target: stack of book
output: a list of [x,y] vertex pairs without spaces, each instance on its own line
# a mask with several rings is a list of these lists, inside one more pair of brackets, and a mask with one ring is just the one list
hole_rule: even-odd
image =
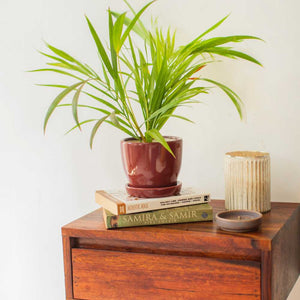
[[183,188],[179,195],[161,198],[138,198],[130,196],[124,191],[108,191],[102,190],[96,191],[96,202],[103,207],[103,217],[107,229],[111,229],[123,227],[128,227],[143,226],[163,224],[184,223],[204,221],[211,221],[213,216],[212,212],[212,208],[208,203],[210,199],[210,194],[200,192],[193,188]]

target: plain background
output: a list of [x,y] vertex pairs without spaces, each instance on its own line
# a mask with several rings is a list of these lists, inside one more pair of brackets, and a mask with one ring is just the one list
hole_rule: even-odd
[[[54,89],[38,87],[34,83],[63,83],[60,76],[48,74],[28,73],[24,71],[45,66],[46,59],[38,54],[37,50],[45,50],[44,40],[99,68],[95,47],[90,36],[84,17],[86,13],[96,27],[100,35],[107,40],[107,7],[120,11],[126,8],[121,0],[50,0],[30,0],[24,1],[0,0],[0,152],[0,168],[0,220],[1,236],[0,299],[45,300],[64,299],[63,257],[60,230],[61,226],[98,207],[94,202],[95,189],[121,187],[126,181],[121,164],[119,142],[125,136],[113,128],[104,126],[96,138],[93,152],[88,147],[89,128],[64,136],[65,131],[74,125],[70,111],[66,109],[58,110],[50,121],[46,137],[42,131],[43,119],[48,106],[58,92]],[[250,34],[262,37],[266,42],[250,41],[237,46],[262,61],[264,68],[246,62],[225,60],[221,63],[206,68],[205,73],[228,85],[244,99],[247,116],[246,121],[240,122],[234,107],[223,93],[214,88],[211,95],[199,98],[205,103],[185,110],[181,112],[195,121],[196,125],[173,119],[163,131],[164,134],[181,136],[184,140],[183,165],[180,178],[185,185],[196,185],[211,193],[213,198],[224,198],[223,160],[225,152],[233,150],[260,150],[270,152],[272,164],[272,201],[300,202],[300,175],[299,84],[300,62],[299,57],[300,37],[299,15],[300,5],[298,0],[273,1],[261,0],[202,0],[158,0],[143,17],[148,24],[151,16],[158,16],[161,25],[177,28],[178,44],[188,42],[230,12],[230,18],[216,31],[214,35]],[[300,285],[299,279],[288,300],[299,299]],[[131,0],[133,6],[140,8],[146,1]],[[89,118],[89,111],[81,111],[80,118]]]

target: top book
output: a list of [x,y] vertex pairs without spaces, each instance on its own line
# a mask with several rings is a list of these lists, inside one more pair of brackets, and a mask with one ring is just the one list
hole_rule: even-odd
[[160,198],[139,198],[130,196],[124,191],[120,190],[114,191],[110,191],[100,190],[96,191],[96,202],[107,210],[116,215],[126,214],[149,211],[161,209],[191,205],[202,203],[206,203],[210,201],[210,193],[204,193],[195,188],[188,187],[190,188],[183,188],[179,195]]

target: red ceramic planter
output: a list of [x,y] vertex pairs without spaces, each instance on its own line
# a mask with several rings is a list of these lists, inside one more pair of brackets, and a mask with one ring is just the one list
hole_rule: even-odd
[[[160,189],[178,185],[177,178],[180,170],[182,158],[182,139],[177,137],[172,137],[168,136],[164,138],[168,141],[167,142],[174,154],[175,158],[158,142],[146,143],[131,139],[126,139],[121,142],[121,149],[123,165],[129,181],[128,185],[131,189],[126,190],[133,196],[141,196],[134,193],[134,188],[137,188],[138,190],[151,191],[150,195],[153,195],[153,190],[162,190]],[[177,194],[178,190],[174,189]],[[142,194],[147,196],[147,193]]]

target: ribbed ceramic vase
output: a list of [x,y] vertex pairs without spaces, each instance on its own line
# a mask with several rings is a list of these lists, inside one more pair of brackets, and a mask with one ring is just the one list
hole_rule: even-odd
[[253,210],[261,212],[266,212],[271,209],[270,194],[270,158],[269,153],[249,151],[236,151],[226,153],[225,158],[225,207],[230,210],[239,209]]

